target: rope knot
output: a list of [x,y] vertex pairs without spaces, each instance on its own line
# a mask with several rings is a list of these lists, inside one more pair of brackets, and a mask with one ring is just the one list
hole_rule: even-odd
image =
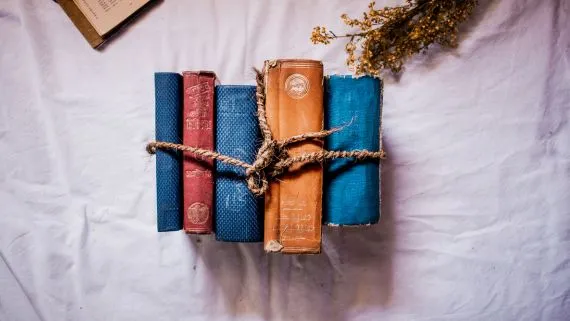
[[275,176],[275,169],[280,167],[280,162],[284,159],[288,158],[288,154],[285,149],[283,144],[278,141],[269,138],[264,140],[258,151],[257,156],[251,167],[246,169],[246,178],[249,189],[257,196],[263,195],[267,190],[269,186],[268,178],[270,179]]
[[246,179],[248,187],[252,192],[255,196],[260,196],[264,194],[268,188],[268,183],[267,179],[266,170],[271,164],[271,161],[274,157],[276,150],[276,146],[275,142],[271,140],[272,141],[264,141],[258,151],[257,156],[250,168],[246,169]]

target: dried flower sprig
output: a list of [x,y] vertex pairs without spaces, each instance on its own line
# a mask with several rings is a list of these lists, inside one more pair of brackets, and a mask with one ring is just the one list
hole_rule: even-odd
[[341,38],[350,38],[345,47],[348,56],[346,62],[357,75],[362,74],[379,75],[383,70],[388,69],[395,73],[400,72],[405,61],[414,54],[425,51],[433,42],[445,47],[456,47],[458,42],[457,37],[459,24],[468,18],[477,4],[477,0],[406,0],[405,5],[375,9],[375,2],[371,2],[368,7],[368,11],[363,13],[362,19],[353,19],[344,14],[341,17],[345,24],[360,29],[357,33],[338,35],[319,25],[312,30],[311,41],[315,44],[328,44],[333,40]]

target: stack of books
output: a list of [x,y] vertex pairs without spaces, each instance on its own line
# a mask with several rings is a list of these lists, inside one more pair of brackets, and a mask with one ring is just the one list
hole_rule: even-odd
[[[321,249],[321,225],[356,226],[378,223],[380,214],[380,161],[358,162],[352,159],[336,159],[322,163],[302,165],[272,181],[264,197],[257,197],[247,187],[244,169],[223,163],[197,157],[189,152],[158,150],[156,160],[158,228],[159,232],[183,230],[189,233],[207,234],[215,233],[216,240],[230,242],[263,242],[266,252],[297,253],[319,253]],[[293,145],[287,150],[290,156],[327,149],[347,151],[358,150],[379,151],[381,147],[381,80],[371,77],[323,76],[323,63],[313,60],[292,59],[268,61],[264,69],[267,121],[274,139],[278,140],[305,133],[344,126],[322,140],[308,140]],[[216,151],[252,164],[262,140],[257,117],[256,87],[247,85],[218,85],[214,72],[186,71],[181,74],[168,72],[155,73],[156,127],[156,140],[181,144]]]

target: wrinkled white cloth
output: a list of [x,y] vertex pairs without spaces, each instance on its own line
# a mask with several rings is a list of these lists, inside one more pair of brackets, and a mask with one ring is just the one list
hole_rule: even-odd
[[[570,109],[570,2],[565,0],[482,0],[473,19],[461,28],[461,45],[455,50],[435,50],[410,62],[400,79],[387,78],[384,93],[384,144],[389,157],[384,164],[382,217],[380,225],[359,229],[324,228],[323,254],[315,256],[265,255],[260,244],[228,244],[215,242],[212,237],[189,237],[182,232],[156,233],[154,158],[146,154],[145,143],[154,138],[154,106],[153,75],[154,71],[215,70],[223,84],[253,84],[252,66],[260,67],[265,58],[312,58],[324,60],[327,74],[347,73],[343,41],[327,46],[313,46],[309,40],[312,27],[323,24],[340,33],[346,30],[338,16],[345,12],[356,16],[366,9],[367,1],[253,1],[165,1],[141,17],[102,51],[92,50],[56,3],[46,0],[0,0],[0,321],[102,320],[518,320],[568,320],[570,313]],[[392,5],[399,1],[377,1],[377,6]]]

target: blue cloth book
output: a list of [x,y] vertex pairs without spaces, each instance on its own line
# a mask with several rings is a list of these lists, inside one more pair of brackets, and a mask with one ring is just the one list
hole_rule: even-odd
[[[330,150],[361,150],[378,151],[380,147],[381,105],[381,80],[372,77],[330,76],[325,79],[325,128],[329,129],[337,127],[345,126],[341,131],[333,133],[325,139],[325,149]],[[325,167],[323,199],[323,221],[325,225],[364,225],[377,223],[380,215],[380,161],[355,162],[351,159],[336,159],[326,163]]]
[[[181,169],[181,154],[175,151],[157,149],[156,154],[157,211],[157,228],[159,232],[176,231],[182,229],[182,192]],[[156,140],[175,143],[181,143],[182,99],[182,79],[180,75],[176,73],[164,72],[155,73],[155,102]]]
[[[258,242],[263,240],[263,225],[264,209],[263,198],[254,196],[249,190],[245,181],[245,169],[222,163],[216,161],[215,201],[214,227],[217,241],[242,242]],[[235,86],[221,85],[215,87],[216,113],[216,129],[215,138],[216,148],[219,153],[237,158],[248,163],[253,162],[261,142],[261,136],[258,124],[255,86]]]

